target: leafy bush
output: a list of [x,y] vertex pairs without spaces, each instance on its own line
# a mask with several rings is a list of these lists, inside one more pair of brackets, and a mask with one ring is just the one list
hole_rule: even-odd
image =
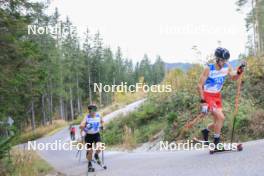
[[[16,134],[15,136],[16,132],[16,131],[14,127],[12,127],[5,125],[5,127],[4,127],[9,134],[9,136],[0,136],[0,160],[8,156],[8,154],[12,146],[17,139]],[[2,128],[3,130],[3,125],[1,126]]]
[[104,142],[108,145],[120,144],[122,141],[123,129],[121,125],[120,120],[114,120],[108,123],[110,124],[107,124],[107,127],[103,134],[103,142]]
[[251,135],[254,139],[260,138],[264,138],[264,110],[262,109],[258,110],[256,112],[252,113],[250,121],[250,125],[248,126],[249,130],[249,131]]

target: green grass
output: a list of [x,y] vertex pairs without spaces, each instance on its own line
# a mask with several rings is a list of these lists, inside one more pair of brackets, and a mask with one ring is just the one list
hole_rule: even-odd
[[104,133],[104,140],[107,145],[115,145],[122,144],[126,143],[127,139],[126,128],[130,129],[132,134],[128,134],[131,136],[131,143],[136,142],[136,145],[137,144],[145,142],[152,139],[151,138],[162,130],[166,124],[166,122],[164,118],[159,114],[157,106],[149,102],[150,103],[146,103],[143,107],[141,107],[139,111],[133,112],[129,114],[125,117],[121,117],[112,121],[110,121],[108,125],[107,123],[106,129]]
[[147,142],[152,140],[153,136],[160,132],[162,129],[163,131],[164,126],[166,126],[166,122],[164,121],[154,121],[145,126],[143,126],[140,128],[135,130],[135,134],[136,142],[138,143],[142,143]]
[[0,167],[4,167],[6,169],[1,169],[0,175],[13,176],[20,176],[18,175],[25,176],[36,176],[36,175],[40,176],[44,176],[48,174],[49,173],[54,172],[54,169],[45,161],[40,157],[39,157],[37,153],[33,151],[23,151],[19,149],[12,149],[11,152],[11,161],[7,158],[3,159],[0,163]]
[[33,133],[33,131],[25,132],[20,135],[18,141],[17,139],[17,144],[22,143],[24,143],[28,141],[32,141],[42,137],[46,135],[50,135],[55,133],[58,130],[62,128],[67,126],[68,124],[68,123],[62,120],[56,120],[55,122],[54,120],[52,125],[42,126],[35,129]]

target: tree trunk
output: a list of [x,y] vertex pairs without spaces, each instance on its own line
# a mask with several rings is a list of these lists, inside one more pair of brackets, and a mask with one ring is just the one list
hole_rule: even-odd
[[257,33],[257,28],[256,19],[257,21],[256,16],[255,7],[256,3],[255,2],[254,4],[255,0],[252,0],[252,4],[250,5],[252,5],[253,17],[253,54],[256,55],[257,55],[258,50],[258,46]]
[[49,108],[50,112],[50,121],[52,125],[53,121],[53,101],[52,86],[52,81],[50,81],[50,96],[49,97],[50,101],[49,99],[50,104]]
[[83,112],[83,107],[81,99],[80,100],[80,114],[84,113]]
[[64,98],[60,97],[60,116],[64,121],[65,119],[64,112],[64,108],[63,99]]
[[[112,95],[112,100],[111,105],[114,101],[115,103],[115,92],[113,92]],[[115,76],[113,80],[113,85],[115,85]]]
[[71,120],[74,120],[74,115],[73,104],[73,100],[72,89],[70,86],[70,106],[71,116]]
[[65,120],[69,121],[67,120],[69,120],[68,115],[68,103],[66,102],[63,104],[66,106],[63,106],[67,108],[64,108],[65,118]]
[[46,95],[42,94],[42,113],[43,119],[42,120],[44,127],[46,124],[46,117],[45,104],[45,96]]
[[51,125],[53,122],[53,97],[51,93],[50,98],[50,107],[51,121]]
[[34,101],[32,97],[31,106],[31,124],[33,132],[35,131],[36,124],[35,123],[35,114],[34,105]]
[[92,95],[91,84],[90,71],[89,73],[89,84],[88,82],[89,86],[88,84],[89,88],[89,104],[93,103],[92,102]]
[[103,92],[99,91],[99,107],[103,106],[102,105],[102,93]]
[[80,99],[79,86],[79,78],[77,73],[76,80],[77,94],[77,102],[78,114],[79,116],[81,112],[81,108],[80,105],[81,107],[80,103]]
[[52,119],[51,106],[50,97],[47,97],[48,111],[49,124],[52,124]]

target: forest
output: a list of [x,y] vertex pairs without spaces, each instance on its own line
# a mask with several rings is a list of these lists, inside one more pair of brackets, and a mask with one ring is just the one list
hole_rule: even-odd
[[[144,83],[149,85],[158,84],[163,78],[165,73],[164,64],[160,56],[157,56],[155,63],[151,63],[149,58],[146,53],[139,62],[133,63],[133,58],[125,58],[122,54],[120,46],[114,51],[108,47],[104,46],[103,37],[98,30],[95,34],[91,33],[88,28],[84,34],[77,34],[77,30],[69,30],[76,28],[69,18],[61,19],[60,15],[57,8],[51,16],[45,14],[44,12],[48,5],[47,3],[33,3],[26,0],[10,0],[6,1],[1,1],[0,12],[1,19],[0,38],[0,106],[0,121],[6,121],[8,117],[12,117],[15,121],[15,125],[20,131],[30,126],[33,130],[37,127],[42,125],[51,124],[54,118],[68,121],[73,120],[84,111],[89,103],[95,102],[101,107],[107,106],[113,102],[114,94],[110,92],[94,92],[94,83],[106,85],[117,85],[124,81],[129,85],[137,83],[142,76]],[[43,25],[46,31],[53,28],[58,29],[53,26],[59,26],[60,31],[47,32],[43,31]],[[31,26],[35,26],[35,32],[39,31],[42,34],[34,34],[34,27]],[[85,39],[82,43],[80,38]]]

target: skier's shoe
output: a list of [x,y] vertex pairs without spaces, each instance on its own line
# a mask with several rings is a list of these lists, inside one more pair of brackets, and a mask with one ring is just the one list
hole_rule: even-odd
[[97,152],[96,154],[95,152],[94,156],[95,160],[97,163],[97,164],[101,165],[101,161]]
[[208,138],[209,134],[209,130],[208,129],[204,129],[201,131],[203,138],[204,142],[205,140],[204,145],[209,145]]
[[214,145],[214,148],[212,152],[214,152],[225,151],[224,145],[223,147],[222,145],[220,149],[220,146],[217,145],[220,143],[220,137],[214,137],[214,143],[213,141]]
[[220,137],[215,137],[214,140],[214,145],[217,146],[220,142]]
[[95,170],[93,166],[92,165],[91,161],[89,161],[88,164],[88,172],[94,172]]

